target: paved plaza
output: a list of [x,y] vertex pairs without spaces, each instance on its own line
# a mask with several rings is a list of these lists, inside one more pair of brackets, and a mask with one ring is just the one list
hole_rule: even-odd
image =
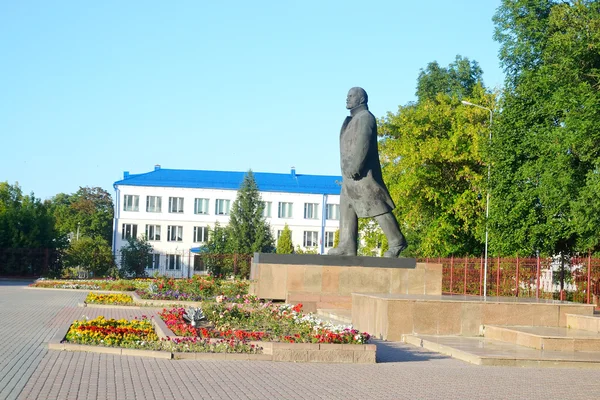
[[[86,292],[73,291],[25,289],[26,282],[0,281],[0,399],[258,399],[557,399],[600,398],[600,371],[568,368],[520,368],[476,366],[396,342],[378,342],[378,363],[373,365],[288,363],[259,361],[203,361],[171,360],[77,352],[47,350],[47,344],[58,328],[83,315],[91,316],[102,311],[76,307],[85,298]],[[117,310],[119,316],[139,315],[139,310]],[[104,315],[118,315],[108,309]]]

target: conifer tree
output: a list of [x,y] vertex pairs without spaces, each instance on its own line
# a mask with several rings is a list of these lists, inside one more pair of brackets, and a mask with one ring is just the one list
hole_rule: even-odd
[[292,240],[291,231],[286,223],[282,232],[277,242],[277,246],[276,251],[279,254],[290,254],[294,253],[294,248]]
[[[264,208],[264,204],[261,198],[258,187],[254,178],[254,175],[250,169],[244,178],[231,209],[228,229],[230,234],[229,238],[231,250],[235,253],[240,254],[252,254],[256,252],[274,252],[274,241],[270,226],[263,214]],[[249,266],[243,266],[238,272],[243,276],[249,275]]]

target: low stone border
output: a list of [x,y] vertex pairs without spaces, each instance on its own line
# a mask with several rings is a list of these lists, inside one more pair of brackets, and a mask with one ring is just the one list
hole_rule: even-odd
[[[359,345],[349,344],[290,343],[253,341],[249,343],[262,348],[262,354],[240,353],[204,353],[182,352],[171,352],[96,346],[67,343],[63,342],[71,324],[68,324],[60,329],[48,343],[48,348],[52,350],[93,352],[98,353],[172,359],[215,360],[242,360],[290,362],[337,363],[376,363],[376,345],[372,344]],[[159,338],[183,338],[176,335],[169,329],[160,317],[151,318],[156,333]]]

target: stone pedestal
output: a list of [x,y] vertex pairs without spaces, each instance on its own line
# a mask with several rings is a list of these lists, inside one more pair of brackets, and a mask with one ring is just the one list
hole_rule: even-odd
[[595,306],[549,300],[508,297],[488,297],[485,301],[479,296],[437,296],[385,294],[379,293],[354,293],[352,297],[352,322],[355,328],[367,332],[380,339],[398,341],[406,334],[447,335],[478,336],[482,325],[502,325],[567,327],[567,314],[593,315]]
[[441,295],[442,269],[441,264],[416,263],[415,259],[405,258],[392,259],[388,258],[315,255],[296,255],[262,254],[256,253],[251,268],[251,278],[253,282],[249,291],[260,298],[285,301],[291,303],[303,303],[305,311],[314,312],[318,308],[337,308],[350,309],[352,305],[352,293],[420,294],[425,295]]

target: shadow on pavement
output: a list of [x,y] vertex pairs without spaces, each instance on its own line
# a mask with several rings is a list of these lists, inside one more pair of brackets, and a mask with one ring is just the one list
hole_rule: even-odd
[[437,359],[447,359],[451,357],[421,349],[412,345],[399,342],[389,342],[381,340],[376,340],[372,339],[371,343],[376,344],[377,348],[377,363],[406,362],[410,362],[427,361]]

